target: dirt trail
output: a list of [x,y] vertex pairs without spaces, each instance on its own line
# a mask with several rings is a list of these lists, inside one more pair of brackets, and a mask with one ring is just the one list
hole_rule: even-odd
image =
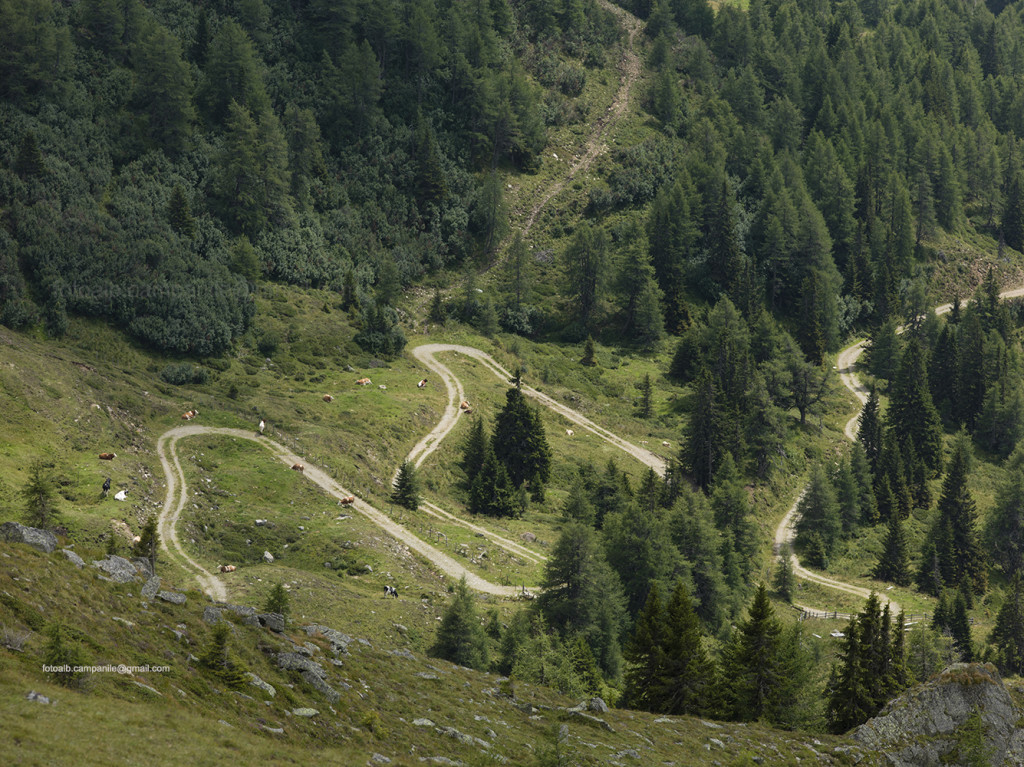
[[[867,402],[868,390],[853,370],[855,364],[864,350],[866,341],[862,340],[842,350],[837,357],[837,367],[842,384],[852,392],[863,406]],[[870,594],[870,590],[832,579],[810,571],[801,566],[797,557],[794,553],[792,559],[793,570],[797,577],[835,589],[867,598]],[[791,544],[795,537],[798,506],[806,491],[806,486],[800,493],[776,529],[774,540],[774,552],[778,555],[783,545]],[[845,425],[844,434],[850,440],[856,442],[860,410]],[[1024,296],[1024,287],[1000,292],[1000,298],[1005,299]],[[893,613],[899,613],[899,605],[883,594],[879,594],[879,599],[883,604],[888,603]],[[943,314],[952,310],[952,304],[946,303],[935,308],[935,314]]]
[[[163,548],[194,574],[202,589],[214,600],[227,600],[227,591],[218,576],[208,571],[186,552],[177,534],[177,524],[188,497],[188,490],[176,449],[178,439],[204,434],[216,434],[251,440],[263,446],[285,465],[305,464],[304,476],[314,482],[329,494],[339,499],[352,494],[323,471],[269,438],[246,430],[190,424],[170,429],[158,438],[157,450],[167,482],[167,493],[158,523]],[[498,378],[508,380],[512,375],[486,353],[476,348],[449,344],[426,344],[412,349],[412,354],[445,381],[449,400],[440,422],[411,451],[406,460],[418,466],[433,452],[454,426],[461,412],[458,405],[465,397],[461,381],[433,355],[443,352],[461,353],[478,360]],[[351,507],[395,538],[401,541],[453,578],[466,577],[468,585],[475,590],[499,596],[515,596],[520,590],[516,587],[494,584],[469,571],[454,559],[426,542],[373,506],[357,497]],[[522,391],[576,424],[633,456],[664,475],[665,463],[660,457],[621,438],[537,390],[525,385]],[[422,507],[427,513],[484,534],[488,539],[515,555],[537,564],[547,559],[521,544],[455,516],[429,502]]]
[[642,29],[644,23],[627,11],[605,0],[598,0],[599,5],[616,16],[629,37],[620,62],[620,85],[612,102],[604,114],[593,123],[593,129],[583,148],[566,175],[552,184],[532,207],[522,229],[524,237],[529,234],[539,214],[553,198],[557,195],[579,174],[586,171],[601,154],[607,150],[606,139],[611,128],[621,120],[628,107],[632,89],[640,75],[641,64],[634,45],[636,36]]
[[[213,600],[226,601],[227,592],[219,578],[202,567],[183,550],[177,535],[176,524],[187,499],[187,488],[175,448],[179,438],[205,434],[224,435],[253,441],[270,450],[282,464],[289,466],[304,460],[275,441],[246,430],[218,427],[209,427],[192,424],[168,430],[158,440],[157,449],[167,480],[168,493],[159,519],[162,547],[193,570],[201,587]],[[454,559],[430,545],[371,505],[358,498],[350,506],[393,537],[407,545],[453,578],[466,577],[467,583],[474,590],[499,596],[515,596],[520,590],[516,587],[494,584],[469,571]],[[318,485],[331,496],[339,499],[352,494],[319,468],[305,462],[304,476]]]
[[[513,376],[488,354],[476,348],[461,345],[436,343],[421,345],[412,350],[412,355],[440,377],[445,383],[449,398],[444,414],[436,427],[413,448],[405,460],[418,466],[432,453],[454,426],[461,412],[458,405],[466,397],[461,383],[445,365],[436,359],[437,354],[447,352],[463,354],[479,361],[498,378],[509,381]],[[581,414],[534,388],[524,385],[523,392],[567,419],[634,457],[663,476],[666,469],[666,463],[660,456],[633,444],[591,421]]]

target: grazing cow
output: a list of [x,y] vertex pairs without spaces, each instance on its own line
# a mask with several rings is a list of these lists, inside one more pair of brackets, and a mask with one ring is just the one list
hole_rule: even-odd
[[670,443],[667,441],[663,441],[661,446],[668,447],[670,446]]
[[182,414],[181,419],[189,421],[195,418],[200,412],[196,409],[192,409]]
[[565,431],[567,436],[574,436],[574,431],[571,429],[566,429]]
[[417,383],[418,388],[424,388],[427,384],[428,380],[425,378],[421,380]]
[[258,430],[260,434],[263,434],[265,429],[265,420],[261,418],[258,425]]
[[371,378],[361,378],[354,382],[358,385],[364,386],[372,384]]
[[460,409],[463,410],[468,411],[470,408],[468,401],[464,400],[460,403]]
[[111,486],[111,478],[107,477],[104,482],[102,487],[104,497],[108,493]]
[[470,407],[466,407],[463,412],[466,414],[471,414],[473,411],[474,410]]
[[301,472],[304,472],[304,465],[300,463],[295,463],[291,468],[294,470]]
[[126,500],[127,490],[123,489],[119,491],[114,496],[115,500],[122,501]]
[[329,394],[324,394],[322,398],[323,402],[329,403],[333,401],[333,396]]
[[397,599],[398,597],[398,593],[396,588],[390,585],[385,585],[385,598],[388,596],[392,596]]
[[236,571],[236,566],[232,565],[220,565],[218,570],[222,573],[228,573]]
[[100,453],[98,457],[102,460],[112,460],[117,457],[115,453]]
[[342,497],[339,501],[340,505],[349,505],[355,502],[355,496],[348,496],[346,497]]

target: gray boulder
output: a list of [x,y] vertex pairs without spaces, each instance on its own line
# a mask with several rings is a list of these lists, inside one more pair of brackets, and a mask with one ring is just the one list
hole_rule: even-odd
[[12,543],[23,543],[48,554],[53,552],[57,546],[56,536],[50,531],[25,526],[13,521],[0,524],[0,540]]
[[255,608],[248,606],[238,605],[227,603],[218,603],[218,606],[224,609],[229,610],[242,617],[256,616],[256,612]]
[[296,670],[302,672],[310,672],[322,678],[325,678],[325,672],[322,666],[318,663],[300,654],[291,652],[286,652],[277,654],[277,663],[279,668],[287,670]]
[[142,557],[137,557],[130,560],[140,574],[146,578],[151,578],[155,575],[152,564],[148,558]]
[[187,600],[186,596],[183,594],[166,591],[160,591],[157,595],[157,597],[164,601],[174,604],[179,605],[185,604]]
[[112,581],[119,583],[127,583],[136,580],[136,568],[128,559],[114,555],[108,555],[106,559],[93,562],[93,566],[98,568],[107,573]]
[[308,670],[301,673],[302,678],[311,686],[323,695],[330,703],[335,704],[340,700],[340,694],[328,684],[320,674]]
[[888,704],[881,714],[855,730],[852,735],[854,740],[869,750],[883,753],[887,764],[896,767],[936,767],[949,760],[964,732],[962,727],[976,710],[984,731],[985,747],[991,755],[990,765],[1024,764],[1024,730],[1017,728],[1021,714],[992,664],[956,663],[925,683],[910,689]]
[[153,576],[146,581],[141,590],[141,595],[144,600],[152,600],[160,590],[161,579],[157,576]]
[[603,699],[599,697],[596,697],[589,700],[588,707],[590,711],[598,713],[609,713],[609,708]]
[[252,672],[247,672],[250,684],[264,691],[271,697],[276,697],[276,689],[271,685]]
[[260,625],[268,629],[277,633],[284,633],[286,626],[286,622],[284,616],[278,613],[263,613],[256,616]]
[[329,627],[317,624],[312,624],[302,627],[309,637],[316,634],[320,634],[330,642],[332,647],[332,651],[336,654],[346,654],[348,651],[348,645],[355,641],[352,637]]
[[202,618],[203,621],[211,624],[215,624],[221,621],[223,618],[221,609],[211,606],[204,607]]
[[304,707],[302,708],[296,708],[291,711],[292,715],[300,717],[310,718],[318,715],[319,711],[312,708]]
[[263,558],[264,562],[269,563],[274,563],[274,556],[268,551],[264,551]]
[[77,567],[80,568],[84,567],[85,563],[83,559],[75,552],[68,549],[62,549],[62,552],[67,559],[69,561]]

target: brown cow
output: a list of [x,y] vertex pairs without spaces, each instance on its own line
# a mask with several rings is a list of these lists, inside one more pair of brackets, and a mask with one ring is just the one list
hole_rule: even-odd
[[362,386],[370,385],[372,382],[370,378],[360,378],[355,383]]
[[342,505],[349,505],[355,502],[355,496],[348,496],[340,498],[339,503]]
[[182,414],[181,419],[189,421],[193,419],[197,416],[199,411],[196,409],[187,411]]
[[324,402],[329,403],[333,401],[333,396],[329,394],[324,394],[322,398]]
[[300,463],[295,463],[291,468],[294,470],[301,472],[304,472],[304,465]]
[[115,453],[100,453],[98,457],[101,460],[112,460],[117,457]]
[[222,573],[228,573],[236,571],[236,566],[232,565],[220,565],[219,570]]
[[467,400],[463,400],[460,404],[460,406],[459,406],[461,410],[468,410],[470,409],[470,405]]

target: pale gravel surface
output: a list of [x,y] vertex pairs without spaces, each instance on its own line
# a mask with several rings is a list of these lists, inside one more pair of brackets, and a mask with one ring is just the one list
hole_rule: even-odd
[[[854,371],[854,366],[865,347],[866,341],[862,340],[840,351],[837,360],[837,367],[841,381],[854,395],[863,406],[867,402],[868,391]],[[831,588],[867,598],[871,590],[849,584],[818,574],[801,566],[797,557],[794,553],[791,559],[794,573],[798,577]],[[798,506],[806,491],[806,486],[800,492],[792,505],[776,529],[774,540],[774,550],[777,555],[783,545],[791,544],[795,537]],[[845,425],[844,433],[849,440],[856,442],[860,410]],[[1004,299],[1024,296],[1024,287],[1003,291],[999,296]],[[899,613],[899,605],[882,593],[877,595],[883,604],[888,603],[893,613]],[[952,304],[946,303],[935,308],[936,314],[943,314],[952,310]]]

